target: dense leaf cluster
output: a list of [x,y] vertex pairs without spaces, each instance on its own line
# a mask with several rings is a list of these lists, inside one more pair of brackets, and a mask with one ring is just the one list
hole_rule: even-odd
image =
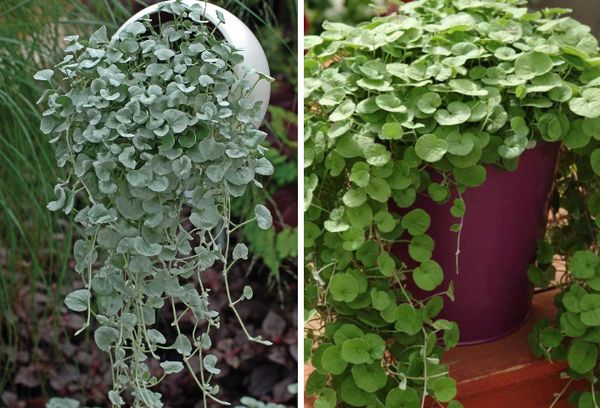
[[[266,344],[270,342],[249,335],[234,306],[253,295],[248,285],[239,299],[233,299],[226,276],[234,262],[248,257],[246,245],[230,243],[230,235],[243,224],[254,221],[263,229],[271,227],[271,215],[264,205],[256,205],[254,218],[235,225],[230,216],[231,198],[243,196],[248,186],[262,187],[256,176],[272,174],[273,168],[260,145],[266,134],[255,127],[261,102],[253,103],[247,98],[258,81],[271,79],[247,66],[236,49],[215,34],[218,27],[207,23],[202,6],[188,7],[176,1],[163,6],[160,11],[172,16],[172,21],[159,23],[156,28],[149,19],[128,24],[118,38],[108,39],[105,27],[97,31],[87,40],[67,36],[67,55],[55,70],[41,70],[35,77],[53,86],[41,99],[47,107],[40,128],[53,139],[58,166],[68,168],[68,177],[55,186],[56,199],[47,206],[54,211],[75,212],[83,236],[73,246],[77,272],[82,276],[85,287],[69,294],[64,302],[70,309],[87,313],[87,328],[93,316],[99,325],[93,336],[99,348],[111,355],[113,387],[108,396],[114,406],[123,406],[125,394],[132,394],[135,407],[162,407],[161,395],[150,389],[168,375],[188,368],[206,398],[225,403],[217,398],[218,387],[210,385],[211,377],[219,372],[216,355],[204,353],[210,346],[209,332],[220,325],[219,314],[210,308],[209,291],[202,283],[202,271],[212,267],[222,267],[229,303],[249,339]],[[173,344],[166,344],[166,335],[153,328],[159,308],[172,308],[173,324],[178,334]],[[160,360],[159,351],[165,349],[181,360],[160,362],[164,374],[159,377],[149,371],[148,359]],[[188,312],[197,319],[191,338],[181,333],[178,322]],[[51,77],[58,71],[67,89],[60,89]]]
[[[448,376],[448,367],[440,363],[443,352],[458,342],[457,324],[437,318],[446,296],[452,300],[452,288],[442,288],[443,270],[431,257],[435,245],[459,245],[465,206],[461,193],[485,182],[487,165],[497,165],[509,170],[517,168],[520,154],[542,142],[563,143],[567,164],[559,200],[570,211],[574,221],[554,236],[569,232],[570,244],[543,244],[552,255],[531,268],[531,276],[548,276],[554,252],[569,255],[574,248],[586,251],[576,253],[568,264],[583,281],[568,290],[588,300],[576,306],[589,314],[590,320],[572,310],[568,316],[579,331],[562,328],[554,329],[548,349],[562,345],[573,370],[595,381],[598,345],[594,340],[568,340],[583,335],[585,326],[596,325],[594,283],[600,273],[596,245],[597,225],[582,239],[576,240],[575,221],[589,225],[600,218],[597,191],[587,190],[600,176],[600,60],[597,42],[587,27],[564,15],[567,11],[559,8],[530,13],[520,0],[420,0],[401,6],[398,13],[353,26],[340,23],[325,23],[322,35],[306,37],[305,84],[306,131],[305,142],[305,238],[307,275],[306,312],[320,327],[308,330],[307,349],[316,371],[308,378],[307,392],[318,396],[317,407],[332,407],[341,402],[348,406],[385,407],[423,407],[427,398],[458,408],[455,382]],[[452,200],[457,243],[436,243],[427,231],[432,220],[427,212],[414,206],[417,195],[426,195],[439,204]],[[427,298],[412,296],[411,287],[432,293]],[[408,246],[404,259],[393,247]],[[582,203],[573,204],[573,195],[586,196]]]

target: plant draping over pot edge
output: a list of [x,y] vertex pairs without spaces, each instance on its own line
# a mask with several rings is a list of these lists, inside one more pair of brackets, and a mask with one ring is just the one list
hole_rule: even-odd
[[[219,314],[210,308],[209,289],[203,286],[202,272],[211,267],[221,267],[229,304],[249,340],[269,345],[270,341],[250,335],[235,307],[253,296],[248,285],[238,299],[229,291],[228,272],[235,262],[247,258],[248,248],[242,243],[232,244],[231,235],[244,224],[256,221],[261,229],[271,228],[272,216],[263,204],[255,207],[255,217],[236,224],[230,216],[232,198],[243,196],[248,186],[262,187],[256,176],[273,174],[273,165],[263,156],[265,149],[260,145],[266,135],[252,123],[260,116],[261,102],[251,102],[248,97],[258,82],[272,79],[245,64],[243,72],[235,68],[243,64],[243,57],[233,46],[215,35],[219,25],[212,25],[204,17],[204,7],[173,2],[162,5],[159,12],[171,14],[173,20],[153,26],[149,18],[130,23],[110,42],[105,28],[101,28],[86,41],[75,36],[67,37],[66,57],[55,68],[63,77],[53,82],[53,70],[38,71],[36,79],[47,81],[51,87],[40,100],[47,105],[40,129],[53,138],[58,166],[68,168],[68,177],[56,184],[56,200],[47,205],[51,211],[75,212],[82,236],[74,245],[76,268],[86,286],[69,294],[64,302],[72,311],[87,312],[87,322],[80,332],[97,320],[94,338],[98,347],[111,355],[113,387],[108,396],[114,406],[124,406],[126,394],[132,394],[135,407],[162,407],[161,395],[151,390],[165,376],[187,368],[202,391],[205,406],[208,398],[220,403],[217,386],[211,385],[211,377],[219,373],[216,356],[205,352],[211,344],[209,333],[220,326]],[[166,345],[166,335],[153,328],[157,309],[172,308],[176,342]],[[180,358],[161,362],[162,376],[149,372],[148,359],[160,360],[158,353],[167,350]],[[178,320],[187,312],[196,317],[192,339],[181,333]],[[219,24],[226,23],[218,11]]]
[[[427,232],[432,220],[425,210],[413,206],[418,195],[426,195],[439,204],[454,200],[450,211],[455,218],[456,242],[442,245],[456,245],[456,268],[460,269],[460,235],[466,207],[461,193],[485,183],[487,166],[494,165],[514,171],[522,154],[539,143],[560,143],[564,145],[553,205],[567,208],[568,218],[550,229],[528,274],[540,286],[553,274],[552,255],[559,254],[568,259],[570,281],[564,294],[556,297],[561,309],[558,327],[541,327],[531,337],[538,353],[569,360],[568,376],[596,381],[600,299],[600,260],[597,247],[600,211],[600,60],[597,42],[587,27],[564,15],[569,10],[557,9],[529,12],[521,0],[420,0],[401,6],[398,13],[353,26],[326,22],[321,36],[305,36],[305,170],[306,317],[321,327],[307,329],[306,356],[316,369],[307,381],[307,393],[318,396],[316,407],[333,407],[341,402],[350,406],[387,407],[423,407],[429,398],[453,408],[462,406],[456,399],[456,384],[441,360],[444,351],[458,344],[459,329],[455,323],[437,318],[446,297],[453,299],[452,287],[440,289],[444,274],[439,264],[431,259],[436,242]],[[407,258],[401,260],[390,251],[398,242],[408,244]],[[580,406],[598,406],[590,392],[577,396]],[[411,286],[431,294],[425,299],[412,295]],[[389,208],[390,201],[403,210],[402,215]]]

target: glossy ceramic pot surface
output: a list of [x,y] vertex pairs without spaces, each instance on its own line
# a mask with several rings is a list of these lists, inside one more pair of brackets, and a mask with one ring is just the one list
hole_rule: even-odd
[[[527,268],[534,261],[538,241],[544,232],[547,219],[547,206],[555,175],[558,152],[560,147],[559,143],[542,143],[533,149],[523,152],[517,171],[509,172],[494,166],[488,166],[486,182],[481,186],[467,190],[463,195],[466,209],[460,240],[460,253],[458,257],[458,271],[456,254],[458,234],[449,229],[460,220],[449,214],[453,199],[442,205],[437,204],[425,196],[420,196],[414,206],[425,209],[431,216],[431,226],[428,232],[436,242],[433,257],[441,266],[445,275],[443,290],[453,281],[455,302],[445,299],[445,305],[440,317],[457,322],[460,328],[461,345],[491,341],[511,333],[523,323],[529,313],[533,288],[527,277]],[[393,249],[400,256],[407,260],[407,247],[399,245]],[[409,284],[418,297],[426,297],[432,295],[415,289],[409,276]]]

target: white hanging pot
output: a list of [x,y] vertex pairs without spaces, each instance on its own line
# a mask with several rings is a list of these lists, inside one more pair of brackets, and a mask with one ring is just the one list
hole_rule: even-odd
[[[270,75],[268,63],[264,50],[255,35],[241,20],[227,10],[203,0],[178,0],[186,6],[200,6],[203,11],[203,17],[214,25],[228,43],[237,49],[244,58],[244,64],[249,66],[266,75]],[[260,114],[254,121],[254,125],[258,127],[264,118],[267,110],[270,97],[271,86],[269,81],[261,78],[247,98],[253,102],[261,102]],[[158,12],[160,8],[166,4],[173,3],[177,0],[167,0],[149,6],[134,15],[124,23],[120,27],[112,37],[113,42],[118,37],[125,27],[134,22]],[[253,83],[259,79],[258,74],[247,74],[240,64],[234,68],[239,77],[246,76],[249,81]],[[221,24],[216,12],[222,13],[225,22]]]

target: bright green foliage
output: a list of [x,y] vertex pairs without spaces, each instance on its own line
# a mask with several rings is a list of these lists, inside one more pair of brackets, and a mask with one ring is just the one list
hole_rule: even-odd
[[[538,250],[537,264],[529,276],[536,285],[545,286],[549,280],[554,278],[555,271],[552,256],[553,252],[562,250],[568,258],[567,269],[571,282],[563,287],[561,292],[556,298],[559,309],[556,325],[550,325],[547,320],[540,321],[532,331],[529,338],[532,349],[536,355],[555,360],[567,360],[569,368],[567,372],[573,378],[585,377],[591,381],[598,377],[598,353],[600,344],[600,257],[597,253],[598,226],[590,223],[572,221],[573,225],[553,226],[548,233],[551,242],[557,249],[545,241]],[[593,214],[596,219],[600,213],[600,198],[597,187],[585,200],[580,195],[584,187],[575,183],[575,191],[566,190],[561,203],[571,211],[578,211],[580,207]],[[589,169],[589,173],[580,173],[583,178],[582,183],[592,183],[585,187],[598,186],[597,176]],[[597,408],[594,404],[590,393],[583,393],[579,399],[578,406]],[[572,242],[565,246],[565,240]]]
[[[444,272],[432,257],[435,245],[459,245],[463,217],[470,211],[462,193],[485,183],[491,165],[510,170],[517,168],[520,155],[540,143],[563,143],[566,165],[561,165],[559,199],[569,211],[569,220],[553,238],[553,245],[539,251],[540,261],[527,272],[542,285],[551,272],[554,253],[565,254],[579,288],[564,298],[570,309],[559,317],[564,329],[539,330],[533,337],[543,342],[543,353],[567,360],[571,336],[588,335],[568,357],[576,374],[590,374],[596,367],[597,327],[600,323],[600,305],[591,292],[600,291],[600,271],[597,266],[600,201],[598,178],[600,171],[600,61],[598,43],[587,28],[555,9],[531,13],[522,0],[417,0],[400,6],[397,13],[361,24],[325,23],[322,35],[307,37],[305,65],[305,142],[306,162],[305,195],[307,291],[306,296],[307,316],[316,316],[326,325],[323,332],[308,331],[314,346],[312,361],[317,369],[309,380],[311,394],[322,395],[334,388],[344,405],[360,407],[422,407],[427,396],[455,408],[456,383],[448,377],[448,368],[439,362],[444,350],[457,345],[459,329],[455,323],[435,319],[443,306],[444,295],[454,296],[444,281]],[[450,202],[457,242],[436,243],[427,231],[434,221],[420,205],[428,196],[436,203]],[[341,345],[341,356],[349,365],[345,368],[319,365],[318,358],[348,322],[361,332]],[[370,334],[380,336],[385,346],[384,358],[369,357],[364,337]],[[427,302],[410,293],[414,286],[430,294]],[[368,381],[360,374],[371,372]],[[382,370],[388,380],[379,380]],[[558,238],[566,231],[568,239]]]
[[[263,156],[265,134],[251,123],[259,113],[260,102],[254,103],[247,98],[256,81],[246,75],[253,70],[243,65],[243,57],[228,43],[216,38],[203,16],[203,6],[188,7],[176,2],[161,7],[163,12],[172,14],[175,20],[161,24],[156,32],[149,21],[133,23],[111,42],[104,27],[84,41],[75,36],[67,37],[67,55],[55,70],[41,70],[35,78],[49,83],[51,89],[41,98],[46,107],[40,127],[55,146],[57,164],[68,172],[55,188],[56,199],[47,205],[51,211],[76,212],[75,220],[80,224],[83,237],[74,244],[74,257],[86,288],[70,293],[64,302],[72,310],[87,313],[86,329],[94,315],[99,325],[93,336],[98,348],[111,354],[113,387],[109,397],[115,406],[122,405],[121,394],[132,393],[135,407],[162,407],[161,395],[150,390],[162,380],[150,375],[149,360],[159,360],[158,348],[168,348],[180,355],[180,361],[162,361],[163,374],[177,373],[187,366],[201,388],[206,406],[208,397],[218,403],[218,387],[209,384],[211,376],[219,373],[216,356],[204,353],[210,346],[209,332],[220,325],[218,313],[210,307],[209,293],[203,285],[190,285],[191,276],[201,282],[203,272],[209,267],[222,267],[229,304],[250,340],[269,345],[268,341],[249,335],[234,305],[253,296],[248,286],[238,300],[230,293],[227,275],[234,262],[249,256],[245,244],[232,245],[229,235],[239,227],[231,218],[231,199],[243,196],[249,185],[258,185],[257,175],[272,173],[272,167]],[[149,327],[155,324],[158,309],[165,307],[173,311],[173,324],[179,334],[173,344],[166,344],[165,335]],[[193,339],[180,333],[178,323],[181,313],[191,312],[196,320]],[[258,204],[252,218],[262,230],[270,228],[273,218],[266,207]],[[200,376],[190,365],[191,358],[200,360]],[[89,204],[74,199],[79,192]],[[190,209],[189,224],[184,216],[186,207]],[[258,80],[271,80],[261,73]],[[176,310],[175,301],[183,307]]]

